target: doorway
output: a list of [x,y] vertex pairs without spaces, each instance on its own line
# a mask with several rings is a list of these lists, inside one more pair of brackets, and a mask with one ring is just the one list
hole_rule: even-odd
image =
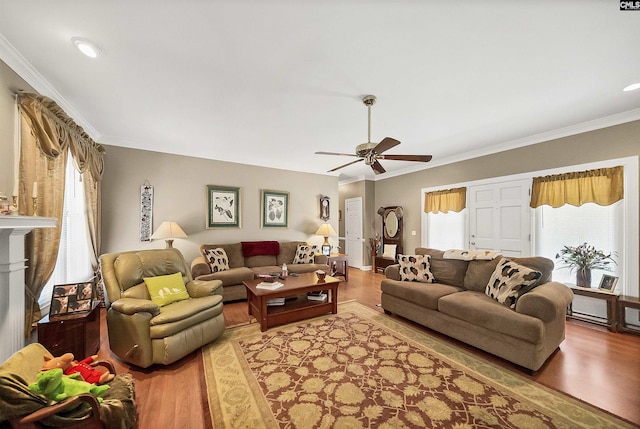
[[345,252],[348,256],[350,266],[361,269],[363,266],[363,241],[362,237],[363,233],[362,206],[362,197],[350,198],[345,200]]

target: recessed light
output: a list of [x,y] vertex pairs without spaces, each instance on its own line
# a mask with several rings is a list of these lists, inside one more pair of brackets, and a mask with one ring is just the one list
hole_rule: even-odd
[[640,82],[629,85],[622,90],[625,91],[631,91],[635,90],[640,89]]
[[86,39],[75,37],[71,39],[77,49],[85,55],[91,58],[96,58],[101,52],[99,48],[92,42]]

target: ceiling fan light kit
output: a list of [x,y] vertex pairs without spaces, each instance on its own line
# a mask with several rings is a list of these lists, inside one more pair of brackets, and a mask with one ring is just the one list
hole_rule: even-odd
[[363,161],[372,168],[375,174],[381,174],[387,172],[377,160],[384,159],[404,161],[427,162],[431,160],[432,155],[383,155],[384,152],[400,144],[400,141],[387,137],[378,143],[371,142],[371,106],[375,104],[377,99],[374,95],[367,95],[362,100],[363,104],[368,108],[368,142],[356,146],[355,154],[351,154],[328,152],[314,152],[317,154],[328,155],[353,156],[361,158],[330,170],[332,172],[359,162]]

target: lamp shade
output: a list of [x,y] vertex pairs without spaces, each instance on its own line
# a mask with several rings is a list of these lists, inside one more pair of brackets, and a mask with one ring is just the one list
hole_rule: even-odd
[[166,239],[166,248],[172,248],[173,238],[187,238],[186,234],[179,225],[175,222],[169,221],[165,221],[156,230],[151,237],[153,239]]
[[324,223],[319,228],[315,234],[321,236],[325,237],[332,236],[338,235],[337,234],[331,225],[332,224]]

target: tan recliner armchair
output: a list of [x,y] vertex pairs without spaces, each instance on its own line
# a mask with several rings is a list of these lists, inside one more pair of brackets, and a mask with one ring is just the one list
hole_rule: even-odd
[[[100,257],[100,267],[110,305],[107,315],[107,325],[111,350],[121,359],[140,367],[146,368],[153,364],[171,364],[202,346],[220,337],[224,331],[224,323],[221,280],[203,281],[193,280],[190,270],[179,250],[172,249],[129,251],[125,252],[105,254]],[[160,307],[151,300],[144,278],[173,274],[178,272],[182,274],[190,298]]]

